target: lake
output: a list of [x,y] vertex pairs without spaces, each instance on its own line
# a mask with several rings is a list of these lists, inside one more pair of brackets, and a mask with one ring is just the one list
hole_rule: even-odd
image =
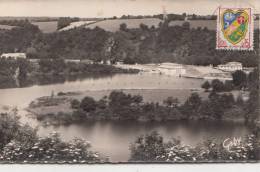
[[0,101],[0,105],[8,105],[20,107],[26,107],[30,102],[39,97],[46,96],[50,96],[54,92],[55,94],[59,92],[88,91],[86,90],[99,91],[103,90],[124,89],[144,89],[179,90],[200,89],[203,80],[200,79],[184,78],[156,74],[144,73],[138,74],[119,74],[112,76],[108,77],[96,78],[88,78],[82,79],[75,81],[67,81],[63,83],[43,85],[36,85],[29,87],[20,88],[0,89],[0,94],[2,99]]
[[[127,161],[129,157],[129,149],[130,143],[134,142],[139,135],[149,133],[153,131],[157,131],[167,140],[174,138],[180,137],[184,144],[194,145],[208,138],[213,137],[219,140],[229,137],[242,137],[251,131],[244,124],[221,122],[185,122],[181,121],[169,122],[157,122],[143,123],[127,121],[121,122],[91,122],[74,125],[54,127],[52,126],[43,127],[34,119],[28,116],[24,109],[34,99],[44,96],[50,96],[52,92],[56,93],[60,92],[83,91],[89,92],[89,95],[94,97],[99,95],[99,91],[103,91],[116,89],[133,90],[139,90],[138,94],[143,94],[148,101],[159,101],[160,89],[163,96],[174,96],[179,97],[183,95],[188,96],[192,89],[200,89],[201,85],[204,81],[199,79],[184,78],[155,74],[144,73],[140,74],[120,74],[109,77],[99,78],[90,78],[74,81],[68,81],[60,84],[40,85],[35,85],[30,87],[6,89],[0,89],[0,105],[18,107],[22,122],[35,126],[39,125],[39,135],[44,136],[53,131],[59,132],[64,140],[70,140],[76,137],[82,138],[91,142],[93,150],[100,152],[104,155],[109,156],[110,160],[114,162],[119,161]],[[148,95],[147,90],[150,91]]]

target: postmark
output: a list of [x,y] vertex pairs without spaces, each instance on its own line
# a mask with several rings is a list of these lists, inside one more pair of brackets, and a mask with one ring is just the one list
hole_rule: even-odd
[[218,11],[217,24],[217,38],[216,47],[217,49],[232,50],[253,50],[253,33],[254,29],[253,14],[252,8],[224,8],[220,7]]

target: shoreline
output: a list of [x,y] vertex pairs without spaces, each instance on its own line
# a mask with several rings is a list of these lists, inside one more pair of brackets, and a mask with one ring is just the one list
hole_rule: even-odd
[[[65,93],[61,92],[60,95],[40,97],[31,102],[25,110],[35,116],[37,120],[42,122],[48,125],[58,125],[78,123],[80,119],[75,119],[74,115],[77,114],[79,109],[73,109],[71,106],[71,101],[77,99],[75,100],[81,101],[85,97],[92,97],[97,101],[101,100],[104,96],[108,96],[111,92],[116,90],[101,90],[93,91],[87,90],[89,91],[85,91],[69,92]],[[183,104],[193,91],[190,89],[183,89],[181,93],[179,89],[175,90],[165,89],[163,94],[168,96],[160,97],[162,101],[158,101],[158,96],[156,96],[157,93],[162,95],[162,89],[120,89],[115,91],[121,91],[126,94],[135,95],[141,95],[143,98],[143,103],[137,106],[142,109],[144,103],[158,103],[159,107],[164,109],[163,111],[167,110],[167,106],[163,105],[163,101],[168,97],[171,97],[168,91],[172,91],[172,93],[186,94],[186,96],[181,99],[177,96],[172,98],[177,98],[180,100],[180,104]],[[179,112],[174,116],[165,118],[160,116],[156,117],[156,116],[152,119],[147,118],[146,115],[142,114],[135,119],[131,119],[129,120],[140,122],[151,122],[155,121],[157,122],[169,120],[170,121],[223,121],[239,123],[244,123],[245,119],[240,117],[236,118],[224,117],[221,119],[217,119],[210,117],[195,117],[197,116],[187,117],[182,114],[178,114]],[[86,113],[87,117],[86,115],[82,120],[87,121],[124,121],[129,119],[124,119],[119,116],[113,118],[113,113],[107,106],[105,111],[99,111],[91,113]],[[209,93],[201,90],[194,91],[200,95],[204,101],[206,100]],[[146,96],[150,96],[148,95],[153,95],[157,101],[148,101]],[[106,113],[110,114],[110,117],[102,116],[98,116],[99,112],[100,114]],[[171,109],[172,113],[176,113],[174,109]]]

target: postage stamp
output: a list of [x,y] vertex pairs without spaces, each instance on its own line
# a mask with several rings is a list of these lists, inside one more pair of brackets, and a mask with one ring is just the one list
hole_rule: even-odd
[[252,8],[222,8],[220,7],[218,12],[217,23],[217,38],[216,47],[217,49],[232,50],[253,50],[253,38],[254,24],[253,19]]

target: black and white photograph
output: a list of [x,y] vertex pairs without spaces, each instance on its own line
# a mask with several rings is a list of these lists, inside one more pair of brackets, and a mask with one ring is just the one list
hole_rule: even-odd
[[255,0],[81,0],[0,0],[0,165],[11,164],[96,164],[100,165],[107,164],[173,164],[250,163],[259,163],[260,157],[259,71],[260,39],[260,1]]

